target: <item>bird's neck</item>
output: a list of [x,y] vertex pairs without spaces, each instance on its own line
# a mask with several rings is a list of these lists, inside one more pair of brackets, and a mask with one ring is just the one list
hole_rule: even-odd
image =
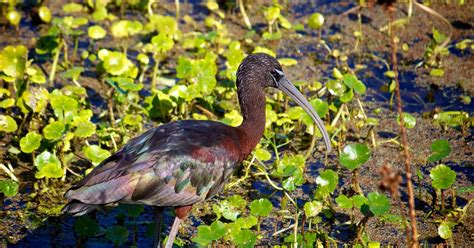
[[240,143],[242,147],[242,154],[245,158],[254,149],[259,142],[263,134],[265,127],[266,120],[265,115],[265,96],[263,90],[254,90],[256,91],[247,92],[247,94],[242,94],[239,91],[239,101],[241,108],[241,113],[243,117],[243,122],[238,128],[240,136]]

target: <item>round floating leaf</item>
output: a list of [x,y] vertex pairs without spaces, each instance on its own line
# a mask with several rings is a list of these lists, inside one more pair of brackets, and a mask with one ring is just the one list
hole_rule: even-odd
[[353,74],[344,74],[343,77],[343,81],[345,85],[352,89],[359,94],[365,94],[366,90],[366,88],[364,84]]
[[31,153],[39,148],[41,144],[42,136],[39,134],[33,131],[31,133],[30,131],[27,135],[20,139],[20,146],[21,150],[25,153]]
[[313,13],[308,20],[308,26],[313,29],[319,29],[323,26],[324,22],[324,16],[320,13]]
[[202,225],[201,224],[198,228],[198,233],[196,237],[192,239],[194,243],[195,242],[204,246],[208,245],[210,243],[215,240],[217,240],[224,236],[226,233],[226,225],[218,220],[213,222],[210,226]]
[[451,147],[448,141],[444,139],[440,139],[434,141],[431,146],[431,153],[427,160],[429,161],[427,162],[435,162],[440,160],[446,157],[450,154],[451,150]]
[[123,122],[127,125],[134,126],[138,126],[142,123],[143,119],[141,115],[134,115],[128,114],[124,116]]
[[103,39],[106,35],[107,34],[105,29],[104,29],[100,26],[99,25],[95,25],[88,28],[88,36],[92,39]]
[[42,168],[42,169],[35,174],[35,177],[39,179],[44,177],[49,178],[60,178],[64,175],[64,171],[62,167],[61,169],[61,166],[55,163],[46,163]]
[[320,175],[316,178],[316,182],[325,193],[325,195],[331,194],[336,188],[337,187],[339,178],[337,173],[331,169],[327,169],[320,173]]
[[344,147],[343,151],[340,155],[339,160],[341,164],[345,167],[350,170],[353,170],[359,167],[363,164],[368,161],[371,155],[370,150],[367,145],[363,144],[349,144]]
[[84,148],[83,147],[83,151],[85,155],[85,157],[95,164],[98,164],[111,155],[108,151],[103,149],[96,145],[92,145]]
[[20,45],[18,46],[6,46],[0,54],[0,71],[2,71],[8,76],[14,78],[20,78],[24,75],[25,71],[28,51],[25,46]]
[[440,190],[449,188],[454,184],[456,177],[456,172],[451,169],[447,166],[443,164],[441,164],[433,168],[430,172],[430,176],[432,180],[432,186],[436,189],[440,189]]
[[388,212],[391,206],[390,201],[386,195],[376,192],[372,192],[370,193],[369,193],[367,198],[370,211],[376,216],[382,215]]
[[77,111],[79,107],[78,101],[71,97],[63,95],[51,95],[50,98],[50,102],[55,114],[59,119],[60,121],[65,120],[68,122],[72,120]]
[[88,216],[84,215],[77,218],[75,224],[74,223],[74,228],[75,232],[84,237],[91,237],[97,235],[100,231],[99,226],[96,220],[92,219]]
[[265,148],[259,148],[255,150],[255,156],[261,161],[267,161],[271,159],[272,157],[271,153]]
[[91,136],[95,133],[96,127],[96,125],[94,123],[90,122],[88,118],[76,116],[77,117],[74,117],[73,125],[76,127],[74,134],[76,136],[82,138],[86,138]]
[[40,18],[43,22],[48,23],[50,22],[52,17],[51,12],[49,8],[45,6],[42,6],[38,9],[38,13]]
[[250,203],[250,208],[252,216],[253,215],[265,217],[269,215],[273,207],[272,203],[267,199],[263,198],[257,200],[255,200]]
[[0,115],[0,131],[1,131],[9,133],[16,131],[18,127],[16,122],[12,117],[4,115]]
[[443,222],[438,228],[438,233],[440,237],[444,239],[448,239],[452,236],[452,232],[451,228],[449,224],[445,222]]
[[174,45],[174,41],[166,35],[162,33],[160,33],[152,38],[151,41],[157,51],[161,53],[164,53],[172,49]]
[[128,229],[122,226],[114,226],[106,229],[105,236],[106,238],[111,241],[115,244],[121,244],[125,243],[128,239],[129,234]]
[[362,195],[355,195],[351,197],[354,207],[355,207],[359,209],[363,206],[361,205],[368,204],[368,201],[366,197]]
[[304,204],[304,208],[305,214],[307,217],[313,217],[318,215],[322,210],[323,206],[321,202],[319,201],[310,201],[312,202],[307,202]]
[[[407,128],[414,128],[416,124],[416,118],[410,114],[408,113],[403,113],[404,119],[403,118],[404,124],[404,126]],[[400,121],[400,118],[398,114],[397,116],[397,123],[401,122]]]
[[279,63],[284,66],[290,66],[297,65],[297,63],[298,63],[296,59],[290,58],[282,58],[278,59]]
[[339,195],[335,200],[339,207],[346,209],[351,209],[353,206],[353,201],[345,195]]
[[21,20],[21,16],[20,12],[19,12],[15,10],[11,10],[7,13],[6,17],[10,24],[12,24],[14,26],[18,26]]
[[18,192],[19,184],[16,182],[10,179],[6,179],[8,180],[4,180],[0,181],[0,192],[1,192],[7,197],[11,197],[15,196]]
[[43,134],[46,139],[52,140],[56,140],[60,139],[65,130],[65,126],[62,122],[58,121],[54,121],[49,124],[43,129]]
[[38,170],[42,170],[46,165],[51,163],[56,165],[59,167],[61,167],[61,163],[57,156],[53,154],[48,151],[44,151],[36,157],[34,163]]
[[104,58],[104,63],[103,65],[105,70],[109,73],[113,75],[119,75],[123,74],[129,70],[131,66],[130,67],[130,62],[127,58],[125,54],[118,52],[113,51],[115,52],[108,52],[108,53]]
[[340,97],[341,96],[345,93],[346,89],[346,86],[339,80],[329,80],[326,84],[326,86],[330,94]]
[[237,232],[231,232],[230,235],[234,243],[238,245],[238,247],[254,247],[255,244],[257,239],[257,235],[250,230],[241,230]]

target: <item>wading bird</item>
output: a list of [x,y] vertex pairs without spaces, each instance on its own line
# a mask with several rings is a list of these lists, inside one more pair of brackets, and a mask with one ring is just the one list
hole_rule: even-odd
[[[250,154],[262,137],[265,126],[265,99],[264,88],[269,87],[278,88],[288,95],[310,115],[317,125],[323,136],[327,150],[331,150],[330,139],[322,121],[306,99],[285,76],[280,65],[276,59],[266,54],[253,54],[246,57],[239,66],[237,73],[237,88],[243,123],[238,127],[231,127],[219,122],[188,120],[167,123],[152,129],[132,139],[117,152],[105,160],[68,191],[65,195],[69,202],[62,211],[76,216],[85,214],[105,204],[117,203],[140,204],[155,206],[157,223],[161,223],[161,211],[163,207],[175,207],[176,215],[166,246],[171,248],[181,222],[185,219],[193,204],[209,199],[220,191],[241,162]],[[160,246],[160,228],[157,228],[155,245]]]

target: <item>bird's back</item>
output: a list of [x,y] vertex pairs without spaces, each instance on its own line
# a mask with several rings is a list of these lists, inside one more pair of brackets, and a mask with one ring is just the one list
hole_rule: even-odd
[[120,150],[105,160],[65,194],[70,201],[63,211],[79,215],[90,211],[92,205],[120,202],[143,204],[158,206],[185,206],[204,200],[214,195],[219,191],[243,158],[240,152],[240,143],[237,129],[218,122],[206,121],[179,121],[162,125],[150,130],[131,140]]

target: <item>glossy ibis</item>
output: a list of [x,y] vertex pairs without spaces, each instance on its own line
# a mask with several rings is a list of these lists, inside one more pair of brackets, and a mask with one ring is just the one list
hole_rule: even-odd
[[157,223],[161,222],[161,208],[170,206],[175,208],[176,216],[166,246],[171,248],[181,222],[187,215],[193,204],[206,200],[220,192],[227,181],[238,166],[251,152],[260,140],[265,129],[265,101],[264,88],[269,87],[278,88],[287,94],[313,118],[324,138],[327,150],[331,150],[330,139],[322,121],[306,99],[285,76],[280,65],[276,59],[266,54],[251,54],[243,60],[237,72],[237,88],[243,123],[238,127],[231,127],[219,122],[187,120],[168,123],[152,129],[137,137],[132,139],[117,152],[105,160],[68,191],[65,195],[69,202],[62,211],[76,216],[85,214],[104,204],[117,203],[142,204],[154,206],[157,211]]

